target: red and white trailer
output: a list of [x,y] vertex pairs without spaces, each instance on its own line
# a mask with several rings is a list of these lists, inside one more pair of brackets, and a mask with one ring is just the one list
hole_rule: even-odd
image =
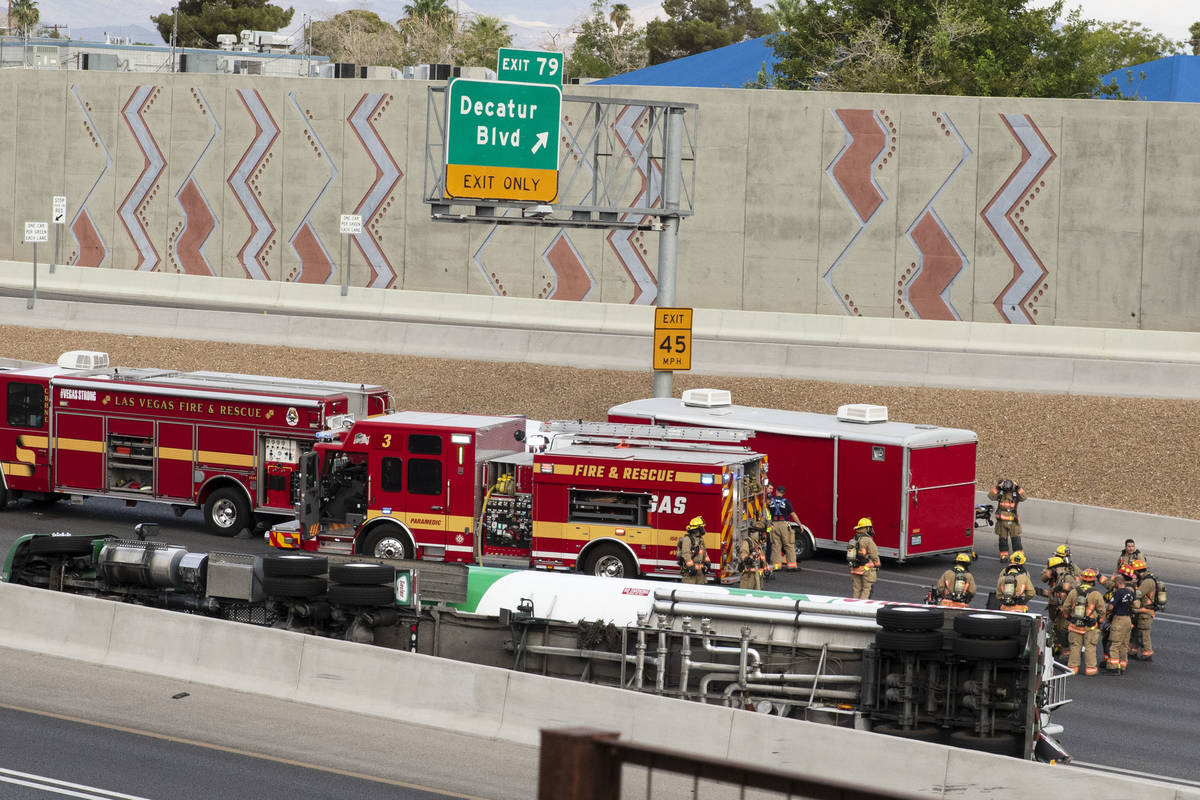
[[157,502],[172,505],[178,513],[200,507],[211,532],[232,536],[253,524],[254,513],[294,517],[298,488],[296,477],[301,455],[311,449],[318,432],[359,418],[391,412],[391,398],[382,386],[214,372],[184,373],[161,369],[109,367],[107,354],[76,350],[61,357],[56,365],[0,360],[0,509],[11,499],[27,496],[42,498],[112,496],[130,503]]
[[609,409],[611,422],[700,426],[753,430],[753,449],[766,455],[770,483],[784,487],[803,525],[797,533],[797,556],[806,558],[817,548],[844,551],[859,518],[871,517],[880,554],[902,561],[919,556],[967,551],[973,548],[977,435],[970,430],[889,421],[884,406],[848,405],[832,415],[732,405],[729,391],[697,388],[683,393],[683,398],[654,398],[631,401]]

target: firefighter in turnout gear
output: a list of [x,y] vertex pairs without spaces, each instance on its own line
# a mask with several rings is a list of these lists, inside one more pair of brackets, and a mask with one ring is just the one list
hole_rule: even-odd
[[[1065,597],[1078,581],[1077,568],[1066,562],[1062,555],[1055,555],[1048,558],[1047,566],[1040,578],[1047,586],[1037,591],[1040,595],[1047,598],[1047,612],[1054,631],[1053,650],[1056,657],[1067,647],[1067,619],[1063,609]],[[1065,551],[1069,557],[1069,549],[1061,545],[1058,551]]]
[[689,584],[704,584],[708,581],[706,576],[711,564],[704,541],[705,531],[704,518],[697,516],[691,519],[687,526],[685,535],[680,537],[677,546],[677,558],[680,565],[682,582]]
[[1101,593],[1094,588],[1098,575],[1096,569],[1088,568],[1083,571],[1079,585],[1070,591],[1065,599],[1063,609],[1067,616],[1070,647],[1068,667],[1077,675],[1082,660],[1086,675],[1091,676],[1098,674],[1097,649],[1100,639],[1099,625],[1106,609]]
[[1009,564],[1001,573],[997,582],[996,592],[1000,605],[1000,609],[1004,611],[1012,611],[1027,612],[1029,600],[1035,595],[1036,590],[1030,577],[1025,567],[1026,559],[1025,554],[1021,551],[1013,552],[1009,559]]
[[994,530],[998,537],[999,556],[1003,559],[1007,559],[1011,552],[1022,551],[1021,526],[1017,509],[1018,504],[1027,498],[1025,492],[1019,485],[1008,479],[1001,479],[988,494],[988,498],[997,501],[997,515]]
[[975,579],[969,570],[971,562],[971,556],[966,553],[959,553],[956,557],[954,566],[941,574],[936,588],[939,605],[950,607],[968,607],[977,591],[977,587]]
[[852,584],[852,597],[858,599],[870,599],[876,579],[880,561],[877,547],[873,539],[874,533],[872,519],[863,516],[855,525],[854,534],[847,547],[847,559],[849,564]]
[[766,533],[766,524],[761,520],[755,520],[751,522],[749,531],[740,543],[738,553],[741,574],[739,588],[762,590],[764,574],[769,568],[764,548],[764,541]]
[[1166,587],[1149,571],[1143,557],[1132,561],[1131,568],[1135,571],[1136,589],[1135,594],[1139,601],[1139,606],[1136,610],[1135,635],[1130,654],[1140,660],[1151,661],[1154,653],[1151,637],[1151,628],[1157,611],[1166,606]]
[[1134,562],[1140,559],[1144,564],[1148,563],[1136,545],[1135,540],[1131,539],[1126,539],[1122,550],[1118,555],[1118,560],[1116,566],[1115,572],[1119,572],[1122,566],[1128,566],[1132,568]]
[[770,534],[770,556],[774,569],[797,569],[795,546],[795,534],[792,523],[797,526],[801,524],[792,504],[786,496],[786,489],[782,486],[771,486],[771,495],[767,500],[772,522]]
[[1133,571],[1127,566],[1113,578],[1114,588],[1107,608],[1110,624],[1108,649],[1106,659],[1106,674],[1115,675],[1123,674],[1127,666],[1129,646],[1132,629],[1132,617],[1140,603],[1136,598],[1134,590],[1127,585],[1125,571]]

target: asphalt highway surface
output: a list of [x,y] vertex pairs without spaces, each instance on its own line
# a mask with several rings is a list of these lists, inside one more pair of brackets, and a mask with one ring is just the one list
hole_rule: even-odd
[[[1155,653],[1153,662],[1131,661],[1125,676],[1073,677],[1068,692],[1074,701],[1056,712],[1053,719],[1066,727],[1061,741],[1077,765],[1134,776],[1172,780],[1187,786],[1200,787],[1200,761],[1195,758],[1194,742],[1200,741],[1200,704],[1196,703],[1193,665],[1200,662],[1200,564],[1181,558],[1150,557],[1150,569],[1169,586],[1169,609],[1159,612],[1153,630]],[[196,510],[177,519],[169,509],[151,504],[128,509],[121,501],[90,499],[81,504],[36,505],[22,500],[0,514],[0,554],[21,534],[57,531],[109,534],[130,539],[135,522],[159,522],[159,540],[200,552],[217,550],[258,554],[269,550],[260,533],[220,539],[207,533]],[[778,573],[765,588],[782,591],[841,596],[850,592],[849,578],[841,553],[825,552],[803,563],[800,571]],[[921,603],[930,584],[953,562],[949,556],[921,559],[902,565],[884,561],[874,599]],[[982,608],[1001,568],[990,529],[976,530],[976,547],[979,557],[972,569],[981,587],[973,605]],[[1118,546],[1103,551],[1074,546],[1073,561],[1111,574],[1116,562]],[[1035,584],[1047,557],[1060,542],[1026,536],[1025,546]],[[12,735],[13,717],[0,712],[0,737]],[[22,770],[0,757],[0,780],[5,768],[37,773],[36,762]],[[314,796],[374,796],[347,789]],[[1044,601],[1037,599],[1031,610],[1044,611]],[[237,796],[214,790],[206,796]],[[280,775],[280,786],[286,786],[290,776]],[[7,753],[6,741],[0,739],[0,753]],[[1124,541],[1124,532],[1114,535],[1114,541]],[[12,797],[0,786],[0,796]]]

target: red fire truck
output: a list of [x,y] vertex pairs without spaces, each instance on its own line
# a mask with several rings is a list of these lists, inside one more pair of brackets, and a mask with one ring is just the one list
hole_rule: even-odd
[[736,574],[730,555],[762,503],[761,456],[733,443],[748,436],[734,431],[720,441],[711,430],[675,429],[664,435],[661,428],[582,423],[568,443],[543,452],[526,452],[524,417],[402,412],[355,422],[347,431],[330,431],[302,461],[300,519],[272,527],[268,539],[274,547],[397,558],[569,570],[619,577],[680,574],[675,545],[692,517],[703,516],[707,529],[706,541],[718,581]]
[[733,405],[729,391],[709,389],[685,390],[682,399],[655,398],[632,401],[610,408],[609,419],[614,422],[706,426],[753,430],[755,449],[766,456],[770,483],[784,487],[803,525],[796,536],[798,557],[809,558],[815,548],[845,550],[859,518],[871,518],[880,554],[901,561],[917,556],[972,550],[973,544],[977,434],[968,430],[888,421],[886,406],[844,405],[837,416]]
[[26,496],[47,499],[112,496],[129,503],[156,502],[171,504],[179,515],[189,508],[202,508],[208,528],[215,534],[230,536],[251,525],[254,514],[295,516],[295,476],[302,453],[311,448],[317,432],[352,419],[391,411],[391,396],[380,386],[212,372],[183,373],[160,369],[109,367],[107,354],[76,350],[63,355],[56,365],[0,360],[0,509],[11,499]]

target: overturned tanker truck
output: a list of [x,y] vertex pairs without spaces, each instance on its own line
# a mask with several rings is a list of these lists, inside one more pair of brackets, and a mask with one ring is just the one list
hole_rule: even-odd
[[142,539],[134,540],[63,534],[23,536],[6,555],[0,580],[367,643],[470,662],[614,686],[650,693],[1044,761],[1070,761],[1055,737],[1062,729],[1051,722],[1050,713],[1066,702],[1067,670],[1052,659],[1045,621],[1039,615],[913,605],[702,585],[335,555],[200,553]]

